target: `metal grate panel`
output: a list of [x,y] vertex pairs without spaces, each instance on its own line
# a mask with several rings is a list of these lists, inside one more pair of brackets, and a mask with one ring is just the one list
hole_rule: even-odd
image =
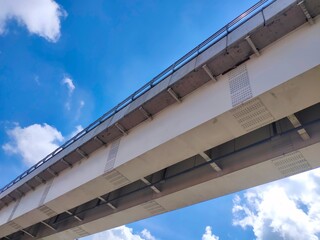
[[298,151],[294,151],[296,152],[289,153],[272,160],[272,162],[275,166],[284,176],[288,176],[300,173],[306,171],[311,170],[311,168],[309,164],[302,154]]
[[249,79],[249,78],[245,63],[230,72],[228,75],[229,79],[229,84],[231,96],[232,104],[233,107],[238,105],[251,98],[253,97]]
[[115,170],[112,170],[114,171],[104,174],[104,178],[110,183],[116,187],[121,187],[126,185],[130,183],[130,181],[123,175],[119,172]]
[[255,98],[255,99],[249,101],[231,110],[231,112],[234,117],[243,128],[248,132],[259,128],[274,121],[274,117],[272,115],[259,98]]
[[150,213],[153,214],[158,214],[162,213],[166,211],[165,208],[155,201],[150,201],[148,202],[141,205],[141,206]]
[[107,162],[105,168],[105,172],[107,172],[111,171],[114,167],[115,161],[117,154],[119,148],[120,142],[121,139],[119,139],[117,140],[112,143],[110,151],[108,155]]
[[80,237],[86,236],[90,234],[91,233],[89,233],[82,228],[80,227],[75,227],[77,228],[73,228],[72,231],[77,235]]
[[52,217],[58,214],[50,208],[45,205],[42,206],[38,208],[39,212],[40,210],[41,212],[49,217]]
[[13,221],[11,221],[7,224],[14,229],[18,230],[22,229],[22,226],[21,226]]

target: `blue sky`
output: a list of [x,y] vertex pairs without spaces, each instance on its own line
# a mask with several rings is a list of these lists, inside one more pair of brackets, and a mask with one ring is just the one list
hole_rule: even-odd
[[[258,1],[251,0],[245,1],[231,0],[222,1],[212,0],[138,0],[122,1],[114,0],[70,1],[36,0],[0,0],[0,187],[4,185],[28,168],[84,127],[122,100],[224,25]],[[147,240],[162,239],[200,239],[204,240],[231,239],[318,239],[320,231],[319,181],[320,172],[316,170],[304,174],[260,187],[216,199],[127,225],[86,239],[104,240],[115,239]],[[274,197],[288,207],[278,209],[273,201]]]

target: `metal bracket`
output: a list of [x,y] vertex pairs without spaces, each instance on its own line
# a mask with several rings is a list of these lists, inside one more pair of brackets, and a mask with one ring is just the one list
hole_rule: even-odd
[[[199,154],[202,158],[208,162],[212,161],[211,160],[211,158],[204,152],[200,152]],[[210,165],[214,170],[218,172],[222,171],[222,170],[215,162],[211,162]]]
[[309,12],[304,3],[305,1],[303,0],[301,1],[296,5],[300,6],[301,9],[306,17],[308,22],[309,22],[310,25],[313,25],[314,23],[314,21]]
[[20,229],[20,231],[21,231],[33,238],[37,237],[36,236],[23,229]]
[[118,129],[124,136],[128,135],[128,134],[125,128],[119,123],[115,123],[115,125]]
[[[7,202],[6,204],[1,198],[0,201],[0,202],[4,204],[6,206],[8,206]],[[2,209],[1,207],[0,210]]]
[[305,129],[305,128],[302,127],[302,125],[298,119],[294,114],[290,114],[292,115],[287,116],[288,119],[292,124],[294,128],[300,128],[297,131],[297,132],[303,140],[307,140],[310,139],[310,136]]
[[259,51],[256,47],[254,43],[252,41],[250,37],[251,36],[247,36],[246,38],[245,36],[245,39],[248,43],[256,55],[256,56],[260,56],[261,55]]
[[76,220],[81,221],[83,221],[83,219],[82,219],[75,214],[74,214],[68,210],[65,212],[71,216],[73,216]]
[[147,119],[151,121],[153,119],[151,114],[141,106],[140,105],[139,110]]
[[35,189],[35,188],[31,186],[26,182],[27,183],[24,183],[29,189],[34,191]]
[[114,210],[117,208],[113,205],[113,204],[109,202],[110,203],[107,203],[108,206]]
[[145,183],[146,185],[150,186],[150,187],[154,192],[158,193],[162,192],[155,186],[150,184],[152,183],[150,182],[145,178],[141,178],[141,181]]
[[60,161],[69,167],[71,168],[74,166],[72,164],[68,162],[67,162],[63,157]]
[[215,82],[217,82],[216,76],[215,78],[212,73],[212,72],[206,64],[202,66],[202,67],[207,74],[210,78],[212,80]]
[[34,179],[40,183],[44,184],[45,182],[46,184],[46,181],[38,176],[35,176]]
[[107,202],[103,197],[99,196],[100,197],[96,197],[101,201],[105,203],[106,202]]
[[13,197],[9,194],[5,196],[9,197],[12,201],[16,201],[17,199]]
[[20,189],[16,189],[13,191],[16,191],[20,196],[21,197],[25,196],[26,195],[19,190]]
[[54,227],[43,221],[40,221],[40,223],[41,223],[47,227],[55,231],[57,231]]
[[79,148],[77,148],[76,151],[78,154],[82,156],[82,157],[87,159],[88,158],[88,154],[84,152],[84,151]]
[[97,136],[96,135],[93,139],[97,142],[103,145],[108,145],[106,143]]
[[59,175],[49,167],[46,169],[52,176],[56,176],[55,177]]
[[176,92],[173,92],[175,91],[171,88],[168,88],[167,91],[177,102],[181,103],[182,102],[180,97],[178,96]]

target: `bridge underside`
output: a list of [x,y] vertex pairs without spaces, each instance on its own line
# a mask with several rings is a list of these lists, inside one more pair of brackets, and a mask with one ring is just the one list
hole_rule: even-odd
[[[21,238],[21,233],[11,234],[10,239],[73,239],[158,214],[231,193],[312,169],[320,166],[320,103],[309,106],[288,116],[277,120],[273,120],[271,101],[279,111],[279,105],[287,106],[287,108],[298,107],[297,100],[304,105],[304,99],[296,99],[292,102],[289,96],[308,96],[320,100],[315,94],[320,88],[320,65],[283,84],[193,129],[179,137],[179,141],[195,141],[199,144],[212,141],[217,138],[227,138],[228,132],[233,127],[230,123],[230,114],[243,127],[248,129],[248,133],[202,152],[151,174],[108,193],[71,209],[69,211],[52,217],[41,223],[36,224],[25,229],[27,233]],[[124,181],[125,176],[118,172],[114,172],[106,176],[109,180],[116,182]],[[166,162],[165,153],[162,160]]]
[[[74,239],[124,224],[279,179],[315,168],[320,166],[320,56],[318,45],[320,33],[319,18],[313,18],[313,25],[303,24],[306,20],[299,6],[287,1],[277,1],[264,15],[260,14],[225,37],[174,73],[147,93],[137,98],[135,102],[109,120],[110,128],[104,129],[100,126],[76,142],[77,146],[60,159],[52,159],[34,171],[40,173],[27,176],[25,181],[18,182],[16,190],[12,187],[1,193],[0,238],[13,240],[46,239]],[[256,22],[257,17],[264,18],[283,3],[289,4],[272,21]],[[244,30],[259,47],[257,55],[240,32]],[[306,2],[313,15],[320,11],[320,5],[312,0]],[[140,108],[130,112],[138,103],[153,116],[141,115]],[[137,122],[132,128],[128,127],[130,117]],[[254,24],[258,24],[258,32],[253,33]],[[214,79],[210,74],[217,74],[217,69],[222,71]],[[225,51],[225,45],[228,41],[232,46]],[[259,40],[268,41],[270,45],[263,45]],[[231,41],[241,35],[241,41]],[[129,133],[123,130],[121,126],[130,129]],[[310,8],[310,3],[318,7]],[[67,148],[57,154],[62,155]],[[110,143],[103,147],[104,141]],[[130,115],[124,115],[127,109]],[[152,107],[158,111],[152,112]],[[170,85],[171,92],[167,90]]]

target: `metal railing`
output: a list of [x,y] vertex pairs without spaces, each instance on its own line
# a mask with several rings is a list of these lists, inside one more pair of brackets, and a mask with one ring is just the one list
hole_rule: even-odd
[[249,19],[265,9],[269,5],[278,0],[261,0],[246,11],[227,24],[182,57],[147,83],[124,100],[114,107],[88,126],[44,158],[10,182],[10,183],[6,185],[0,190],[0,194],[8,189],[28,175],[55,156],[60,152],[75,142],[83,136],[127,106],[139,97],[155,86],[162,81],[167,77],[179,69],[190,61],[196,57],[208,48],[220,40],[233,30],[238,27]]

